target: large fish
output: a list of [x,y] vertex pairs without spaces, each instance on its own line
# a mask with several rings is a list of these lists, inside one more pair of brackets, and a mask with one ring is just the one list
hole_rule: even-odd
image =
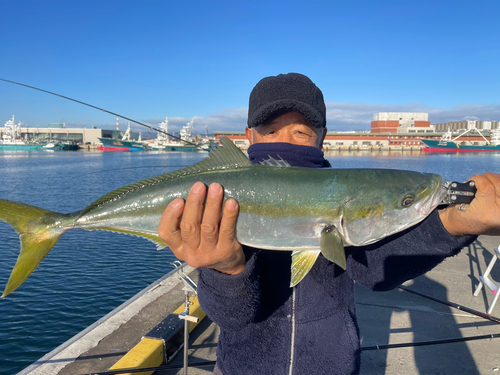
[[236,231],[237,238],[243,244],[263,249],[292,251],[292,285],[296,285],[309,271],[320,253],[344,269],[346,265],[344,246],[358,246],[370,244],[422,221],[439,203],[446,193],[442,186],[442,178],[437,175],[408,171],[376,169],[317,169],[289,167],[285,161],[270,159],[262,165],[253,165],[241,151],[227,138],[223,138],[221,147],[210,153],[209,158],[187,168],[141,181],[118,189],[100,198],[82,211],[70,214],[61,214],[25,204],[0,199],[0,219],[12,226],[20,236],[21,250],[2,296],[6,296],[21,285],[53,247],[63,233],[70,229],[105,230],[140,236],[155,242],[160,247],[166,246],[157,233],[160,218],[168,203],[178,197],[186,197],[191,186],[198,180],[206,184],[217,182],[223,186],[226,198],[237,199],[240,208]]

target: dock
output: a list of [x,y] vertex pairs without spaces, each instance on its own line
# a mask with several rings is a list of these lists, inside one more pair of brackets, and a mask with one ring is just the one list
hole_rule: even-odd
[[[360,285],[356,285],[356,306],[363,350],[361,375],[473,374],[500,374],[500,325],[496,316],[500,316],[500,304],[492,310],[492,321],[438,301],[448,301],[484,315],[495,296],[485,287],[476,298],[473,294],[494,253],[494,249],[500,245],[500,237],[481,236],[473,244],[463,249],[459,255],[448,259],[426,274],[405,283],[404,287],[420,295],[398,288],[388,292],[374,292]],[[168,315],[184,303],[183,286],[176,272],[172,271],[85,330],[22,371],[20,375],[51,374],[70,375],[103,372],[110,368],[131,349],[140,342],[143,337]],[[190,334],[189,349],[189,363],[215,361],[219,328],[206,316]],[[188,373],[194,375],[211,374],[213,366],[190,367]],[[183,374],[183,370],[179,367],[169,370],[155,371],[155,375]],[[500,279],[500,262],[491,272],[491,278],[498,283]],[[169,365],[181,366],[183,362],[182,350]],[[197,279],[197,271],[186,265],[185,270],[193,279]],[[402,346],[385,349],[385,345],[395,344]]]

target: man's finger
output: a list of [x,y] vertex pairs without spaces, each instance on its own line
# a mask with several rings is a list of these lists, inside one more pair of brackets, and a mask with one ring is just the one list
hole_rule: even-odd
[[476,195],[470,204],[470,207],[463,211],[459,211],[455,206],[456,211],[453,220],[462,222],[462,232],[469,234],[481,234],[498,235],[500,232],[500,180],[499,176],[492,173],[486,173],[483,175],[476,175],[470,179],[475,181],[477,189]]
[[209,187],[208,191],[205,209],[202,220],[201,229],[201,246],[213,247],[217,245],[219,232],[219,225],[221,214],[221,208],[223,197],[223,189],[218,183],[214,183]]
[[175,254],[181,250],[182,246],[182,238],[179,226],[184,208],[184,200],[181,198],[177,198],[170,203],[164,211],[161,218],[158,230],[158,234],[163,241],[168,245]]
[[[228,199],[228,200],[225,204],[220,226],[220,233],[219,237],[221,241],[225,241],[232,242],[236,241],[236,232],[235,234],[237,217],[238,217],[239,206],[236,200],[232,199]],[[228,245],[227,243],[224,245]]]
[[192,187],[187,197],[182,218],[180,225],[180,227],[183,243],[189,247],[194,249],[198,248],[200,240],[200,228],[206,192],[206,186],[200,182],[196,182]]
[[493,186],[495,190],[495,193],[497,197],[500,197],[500,174],[488,172],[484,174],[484,176]]
[[[492,182],[486,175],[475,175],[469,180],[473,180],[477,189],[476,198],[479,198],[480,200],[485,199],[490,200],[495,192],[495,188]],[[485,203],[480,201],[476,201],[472,200],[471,204]]]

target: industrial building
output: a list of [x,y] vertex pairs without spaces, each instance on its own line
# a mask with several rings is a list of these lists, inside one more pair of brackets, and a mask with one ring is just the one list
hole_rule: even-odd
[[434,127],[430,124],[427,113],[396,112],[383,112],[379,113],[374,113],[373,120],[371,123],[371,133],[434,133],[435,131]]
[[445,123],[435,124],[434,126],[437,131],[441,132],[445,132],[449,130],[453,132],[459,132],[471,129],[476,129],[488,131],[491,130],[500,129],[500,121],[488,121],[468,120],[463,121],[457,121]]
[[[125,131],[100,129],[95,127],[87,129],[88,128],[66,128],[61,124],[49,124],[48,128],[24,127],[19,128],[22,140],[46,142],[56,141],[63,142],[70,142],[78,144],[95,144],[99,143],[99,138],[119,138],[120,140]],[[132,132],[132,139],[138,139],[140,132]],[[5,132],[5,128],[0,128],[0,139],[2,139],[2,133]]]

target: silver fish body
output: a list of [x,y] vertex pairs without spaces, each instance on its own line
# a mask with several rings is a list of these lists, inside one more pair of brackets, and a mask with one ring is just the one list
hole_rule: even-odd
[[408,171],[373,169],[315,169],[273,166],[280,164],[271,159],[264,165],[252,165],[243,153],[227,139],[222,139],[223,147],[213,151],[207,159],[190,167],[123,187],[102,197],[79,213],[61,214],[44,210],[36,207],[0,199],[0,219],[12,225],[21,236],[21,252],[4,292],[4,296],[16,289],[33,271],[65,231],[74,228],[93,230],[107,230],[136,235],[149,239],[161,247],[166,246],[157,233],[160,218],[168,203],[178,197],[186,198],[189,190],[195,182],[200,181],[208,185],[216,181],[224,187],[225,199],[233,198],[238,201],[240,209],[236,231],[238,240],[243,244],[264,249],[293,251],[294,257],[292,272],[299,273],[293,279],[294,285],[302,279],[312,266],[320,251],[329,259],[344,267],[343,246],[359,246],[369,244],[414,225],[427,217],[443,198],[442,179],[437,175]]

